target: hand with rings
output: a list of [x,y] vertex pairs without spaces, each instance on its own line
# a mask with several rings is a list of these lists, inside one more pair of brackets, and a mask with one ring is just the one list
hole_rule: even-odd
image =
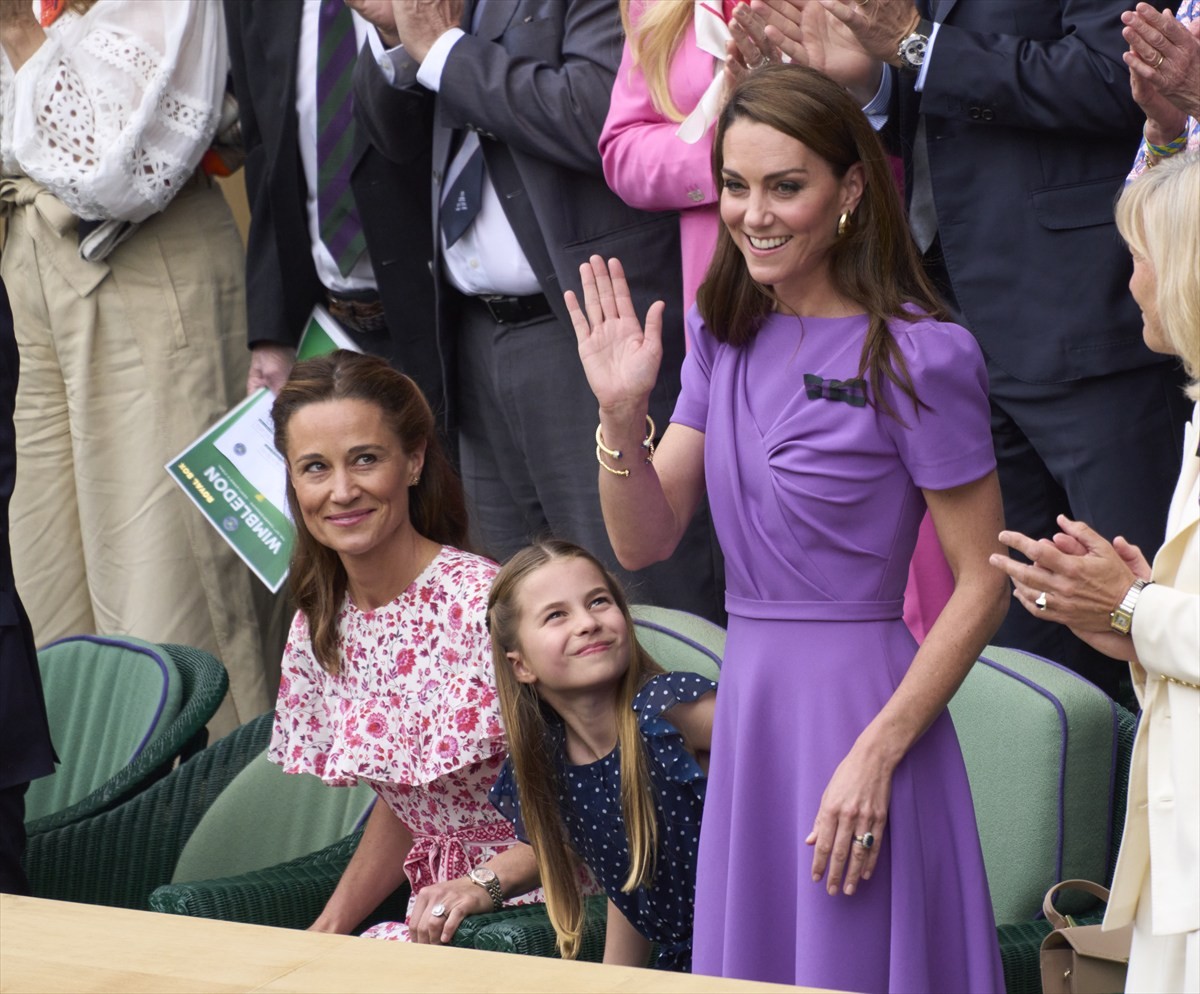
[[445,944],[450,942],[463,919],[469,915],[492,911],[492,901],[486,890],[467,878],[460,878],[430,884],[420,890],[415,899],[408,921],[410,938],[417,943]]
[[1027,564],[1002,554],[992,554],[988,563],[1007,574],[1012,582],[1015,596],[1031,615],[1066,625],[1073,630],[1101,634],[1111,631],[1111,613],[1137,578],[1149,578],[1150,568],[1138,549],[1119,538],[1111,544],[1085,524],[1060,515],[1057,522],[1062,530],[1050,539],[1035,540],[1019,532],[1002,531],[999,540],[1029,559]]
[[1130,47],[1123,57],[1130,70],[1135,99],[1147,114],[1148,121],[1176,134],[1158,135],[1162,142],[1157,141],[1153,134],[1147,136],[1157,144],[1168,142],[1181,131],[1186,117],[1200,118],[1200,20],[1184,25],[1169,13],[1156,10],[1151,4],[1143,2],[1120,16],[1124,25],[1122,36]]
[[805,841],[814,848],[812,878],[816,884],[824,879],[827,894],[851,896],[873,873],[881,852],[880,840],[886,825],[891,786],[891,761],[879,756],[859,742],[837,767],[823,794],[813,829]]
[[748,72],[761,68],[774,61],[780,61],[780,54],[777,48],[767,37],[765,32],[766,22],[745,3],[740,3],[735,9],[734,15],[729,24],[731,39],[726,46],[726,77],[729,85],[735,84]]

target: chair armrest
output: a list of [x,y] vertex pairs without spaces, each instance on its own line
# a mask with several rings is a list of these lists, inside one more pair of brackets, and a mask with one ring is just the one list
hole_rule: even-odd
[[[362,836],[360,830],[325,848],[288,862],[232,877],[164,885],[155,889],[148,900],[152,911],[298,929],[305,929],[316,919],[332,894]],[[403,919],[407,908],[409,887],[406,882],[386,899],[355,932],[380,921]]]
[[170,880],[180,853],[191,832],[217,796],[247,763],[265,748],[271,732],[272,713],[267,713],[202,751],[142,793],[109,811],[68,824],[29,833],[24,863],[35,897],[147,909],[150,891]]
[[149,899],[151,909],[159,912],[298,929],[306,928],[315,920],[333,892],[358,842],[361,833],[355,833],[323,849],[288,862],[232,877],[163,885],[155,889]]
[[[460,925],[451,944],[461,947],[547,957],[558,957],[556,935],[543,904],[532,904],[505,908],[498,912],[467,917]],[[603,959],[607,916],[606,899],[602,894],[585,899],[585,915],[579,961],[598,962]]]

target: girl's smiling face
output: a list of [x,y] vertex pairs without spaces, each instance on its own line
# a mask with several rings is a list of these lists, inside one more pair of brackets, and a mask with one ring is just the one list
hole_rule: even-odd
[[576,692],[588,692],[614,685],[626,674],[630,659],[630,638],[627,622],[598,568],[584,558],[554,559],[532,572],[523,580],[517,594],[519,613],[516,649],[507,653],[518,681],[534,685],[551,706]]

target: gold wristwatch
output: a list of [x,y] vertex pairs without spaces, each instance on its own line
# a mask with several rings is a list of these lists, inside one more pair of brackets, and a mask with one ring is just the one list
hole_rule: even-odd
[[484,888],[492,899],[494,911],[499,911],[503,906],[503,893],[497,876],[492,869],[482,866],[470,870],[468,876],[472,882]]
[[1149,580],[1137,579],[1129,589],[1120,603],[1110,616],[1110,626],[1113,631],[1123,635],[1129,635],[1131,630],[1134,610],[1144,588],[1153,582]]

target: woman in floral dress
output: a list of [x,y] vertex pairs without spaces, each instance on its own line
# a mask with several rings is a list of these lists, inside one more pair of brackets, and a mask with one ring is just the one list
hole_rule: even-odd
[[298,609],[285,651],[270,758],[290,773],[313,773],[332,786],[368,782],[382,800],[372,808],[360,845],[312,930],[348,933],[407,878],[413,887],[407,922],[374,926],[368,936],[447,943],[465,915],[495,910],[511,895],[520,903],[539,900],[535,859],[486,797],[506,756],[484,611],[496,564],[459,548],[466,540],[467,517],[460,483],[440,448],[430,408],[413,382],[376,357],[340,352],[297,364],[274,406],[275,444],[288,465],[288,500],[297,531],[291,582]]

